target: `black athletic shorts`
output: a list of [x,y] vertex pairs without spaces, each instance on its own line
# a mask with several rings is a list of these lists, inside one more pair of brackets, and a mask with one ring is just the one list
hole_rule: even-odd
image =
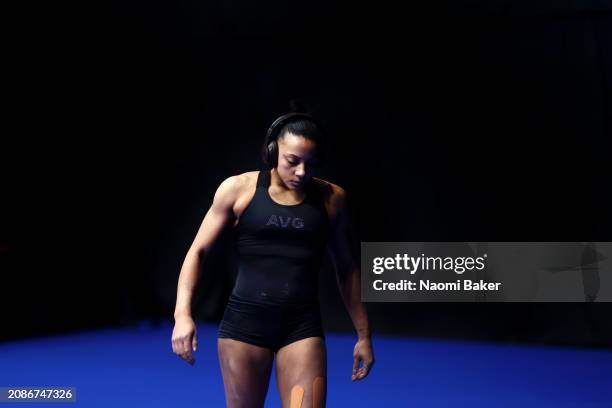
[[286,345],[308,337],[321,337],[325,340],[321,322],[320,308],[318,302],[296,305],[281,305],[256,302],[231,294],[218,330],[218,338],[230,338],[269,349],[275,352]]

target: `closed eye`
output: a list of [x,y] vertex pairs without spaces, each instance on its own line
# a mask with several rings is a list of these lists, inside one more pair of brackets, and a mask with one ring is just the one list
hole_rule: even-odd
[[[287,162],[292,166],[297,165],[300,163],[300,160],[296,160],[291,158],[286,158]],[[313,159],[306,162],[307,166],[316,166],[317,162],[317,160],[315,159]]]

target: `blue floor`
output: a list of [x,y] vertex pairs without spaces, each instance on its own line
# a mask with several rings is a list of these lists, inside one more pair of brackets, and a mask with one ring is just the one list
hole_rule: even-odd
[[[355,338],[350,335],[327,333],[328,361],[328,407],[421,407],[612,407],[612,351],[536,346],[508,346],[481,342],[453,341],[375,336],[374,343],[377,362],[369,377],[359,382],[351,382],[352,354]],[[99,330],[67,335],[0,343],[0,386],[72,386],[77,388],[77,403],[52,403],[53,407],[224,407],[223,387],[216,349],[216,326],[199,324],[199,346],[196,365],[192,367],[173,354],[170,341],[172,325],[168,322],[156,328],[143,324],[140,328]],[[270,384],[266,407],[281,407],[274,376]],[[0,407],[42,407],[40,403],[0,403]]]

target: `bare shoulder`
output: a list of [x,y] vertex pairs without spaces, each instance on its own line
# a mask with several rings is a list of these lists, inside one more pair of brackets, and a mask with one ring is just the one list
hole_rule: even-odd
[[344,189],[340,186],[331,182],[317,177],[312,178],[325,194],[326,198],[332,199],[336,199],[343,198],[346,193]]
[[312,178],[317,184],[320,188],[323,193],[326,205],[331,214],[335,214],[336,213],[345,206],[346,198],[346,193],[344,189],[340,186],[336,184],[326,180],[315,177]]
[[227,204],[233,205],[244,195],[245,191],[248,191],[250,187],[255,185],[256,183],[258,171],[247,172],[230,176],[223,180],[220,184],[215,194],[215,199]]
[[246,189],[256,184],[259,171],[249,171],[231,177],[235,178],[235,182],[239,188]]

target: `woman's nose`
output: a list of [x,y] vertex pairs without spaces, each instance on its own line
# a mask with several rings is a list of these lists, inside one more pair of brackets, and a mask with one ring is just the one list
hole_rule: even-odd
[[301,163],[301,164],[297,166],[296,173],[297,176],[304,176],[306,172],[306,168],[304,163]]

